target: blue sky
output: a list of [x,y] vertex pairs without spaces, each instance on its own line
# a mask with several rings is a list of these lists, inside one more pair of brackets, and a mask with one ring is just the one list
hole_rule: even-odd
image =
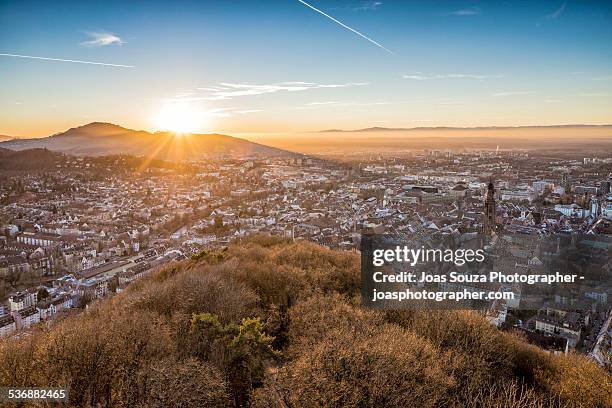
[[0,134],[44,135],[95,120],[108,121],[135,128],[154,129],[165,126],[157,120],[165,112],[188,111],[186,121],[195,115],[194,130],[228,132],[274,132],[374,126],[464,126],[590,123],[612,123],[612,2],[584,1],[350,1],[311,0],[306,2],[373,41],[369,41],[296,0],[165,2],[37,2],[0,0],[0,53],[129,66],[133,68],[6,56],[0,56]]

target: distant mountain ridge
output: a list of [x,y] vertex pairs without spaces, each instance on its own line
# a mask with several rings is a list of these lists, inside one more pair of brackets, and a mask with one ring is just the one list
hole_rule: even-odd
[[612,124],[597,125],[583,124],[568,124],[566,125],[539,125],[517,126],[488,126],[466,127],[443,126],[400,128],[374,127],[355,129],[329,129],[317,131],[318,133],[351,132],[371,132],[384,131],[388,132],[397,131],[404,131],[445,130],[490,130],[523,129],[553,129],[557,128],[561,129],[572,128],[612,128]]
[[169,132],[160,132],[152,133],[141,130],[134,130],[110,123],[94,122],[82,126],[71,128],[66,131],[42,138],[30,139],[16,139],[0,142],[0,147],[18,151],[22,150],[40,148],[75,155],[96,156],[116,154],[129,154],[137,156],[144,156],[166,160],[196,159],[201,157],[220,156],[241,157],[255,155],[293,155],[290,152],[222,134],[193,134],[179,135]]

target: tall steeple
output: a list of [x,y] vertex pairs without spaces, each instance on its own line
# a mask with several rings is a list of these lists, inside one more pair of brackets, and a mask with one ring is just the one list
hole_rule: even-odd
[[572,194],[571,193],[571,183],[568,174],[564,173],[562,177],[562,180],[564,184],[564,190],[566,195]]
[[561,202],[564,204],[569,204],[573,202],[573,198],[571,190],[571,184],[569,176],[567,173],[564,173],[562,177],[562,182],[564,185],[564,193],[561,198]]
[[492,179],[490,179],[487,188],[484,199],[484,211],[483,230],[483,234],[488,235],[492,234],[495,230],[496,224],[496,213],[495,192],[495,188]]

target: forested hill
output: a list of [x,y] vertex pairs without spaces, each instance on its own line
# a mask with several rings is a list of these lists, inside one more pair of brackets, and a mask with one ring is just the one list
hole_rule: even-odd
[[125,292],[91,306],[87,312],[55,322],[51,328],[39,328],[30,335],[0,342],[0,386],[31,386],[70,387],[71,406],[148,407],[328,407],[612,407],[612,387],[610,375],[580,355],[551,356],[524,342],[520,337],[498,331],[474,312],[384,312],[361,309],[358,303],[359,279],[359,257],[352,253],[331,251],[311,243],[295,243],[263,237],[255,237],[219,252],[203,253],[193,259],[169,266],[129,286]]
[[53,152],[49,150],[40,148],[31,149],[20,151],[13,151],[8,149],[0,148],[0,170],[47,170],[55,167],[59,164],[65,162],[65,156],[59,153]]

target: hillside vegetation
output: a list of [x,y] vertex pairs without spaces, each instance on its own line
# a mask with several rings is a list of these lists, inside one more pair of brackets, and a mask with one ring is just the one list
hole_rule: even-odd
[[580,355],[557,357],[544,353],[515,336],[497,331],[475,312],[384,312],[362,309],[359,305],[359,257],[353,253],[336,252],[305,242],[294,243],[263,237],[255,237],[219,252],[203,252],[189,261],[173,264],[132,285],[122,293],[92,306],[87,312],[55,322],[50,328],[40,328],[29,335],[0,343],[0,386],[70,386],[70,406],[133,407],[470,407],[612,407],[612,385],[610,375]]
[[65,159],[63,155],[46,149],[38,148],[21,151],[13,151],[8,149],[0,148],[0,170],[31,170],[48,169],[56,167],[56,165],[62,163]]

